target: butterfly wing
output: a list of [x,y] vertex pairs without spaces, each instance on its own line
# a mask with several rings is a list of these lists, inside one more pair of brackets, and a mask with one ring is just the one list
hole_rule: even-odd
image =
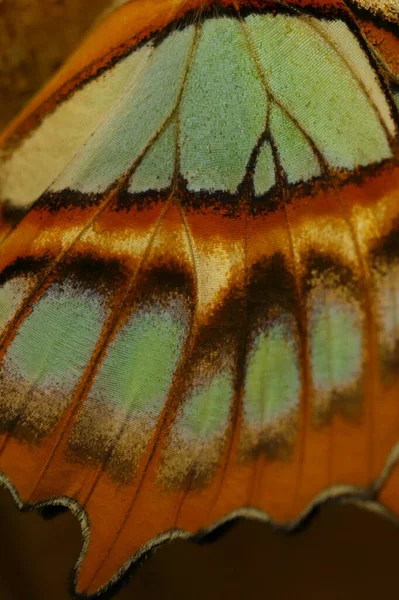
[[398,434],[398,221],[397,110],[383,70],[371,53],[346,7],[340,2],[177,2],[165,1],[155,9],[152,2],[129,2],[110,16],[3,137],[1,182],[4,232],[1,249],[0,336],[0,467],[20,504],[61,503],[71,507],[84,523],[85,543],[76,578],[77,591],[90,595],[108,586],[146,551],[167,539],[208,531],[240,513],[292,526],[321,498],[344,494],[371,502],[379,493],[392,513],[399,511],[393,465]]

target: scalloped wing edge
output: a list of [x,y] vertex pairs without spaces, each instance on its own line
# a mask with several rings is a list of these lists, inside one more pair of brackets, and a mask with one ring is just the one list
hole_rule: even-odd
[[399,526],[399,518],[378,500],[378,496],[382,488],[395,466],[399,465],[399,442],[391,451],[380,477],[368,489],[356,486],[346,485],[336,485],[331,487],[315,497],[295,520],[282,524],[278,523],[264,511],[249,507],[243,507],[230,513],[207,528],[192,533],[179,529],[168,531],[153,538],[131,557],[125,563],[106,584],[94,594],[90,595],[82,594],[77,591],[76,585],[80,569],[85,557],[90,541],[90,522],[86,512],[76,500],[65,496],[61,496],[33,504],[25,503],[18,493],[16,488],[5,474],[0,471],[0,486],[8,491],[12,497],[17,508],[22,512],[31,512],[50,507],[65,507],[77,518],[81,526],[82,538],[82,546],[75,565],[71,573],[70,590],[74,597],[83,600],[106,600],[111,598],[126,582],[143,563],[151,557],[156,550],[168,543],[178,539],[199,544],[212,543],[211,538],[218,534],[223,535],[228,528],[226,526],[231,525],[240,519],[251,520],[271,524],[275,530],[287,533],[293,533],[304,526],[309,522],[320,507],[332,503],[353,505],[377,514]]

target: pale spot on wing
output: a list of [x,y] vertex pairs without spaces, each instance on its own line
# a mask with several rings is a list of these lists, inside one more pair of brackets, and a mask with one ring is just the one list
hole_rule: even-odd
[[198,279],[198,299],[197,303],[198,319],[207,318],[222,294],[228,292],[235,277],[242,267],[242,244],[237,242],[236,249],[236,253],[231,247],[228,252],[222,243],[215,242],[212,246],[206,249],[201,248],[197,250]]
[[[137,262],[146,250],[152,233],[151,228],[147,230],[136,230],[128,229],[118,232],[120,234],[112,236],[112,254],[117,257],[129,259],[133,262]],[[94,251],[100,255],[109,256],[110,250],[110,238],[105,235],[103,231],[98,231],[94,228],[87,232],[82,242],[82,249],[86,249],[89,251]]]
[[288,183],[295,183],[308,180],[321,174],[321,168],[314,152],[303,134],[294,122],[277,106],[273,104],[270,117],[270,132],[277,146],[282,167],[286,174]]
[[260,333],[255,339],[251,350],[249,354],[243,401],[244,424],[242,434],[242,446],[245,451],[250,451],[260,444],[284,444],[286,435],[287,421],[290,428],[292,418],[299,406],[302,385],[299,358],[299,350],[298,337],[294,320],[291,316],[282,315],[272,321],[268,328]]
[[381,321],[380,336],[380,341],[385,351],[391,354],[395,354],[399,340],[399,265],[387,266],[385,270],[378,279],[378,287],[377,292],[379,313]]
[[295,325],[292,318],[282,317],[275,320],[265,332],[260,333],[255,342],[251,352],[247,371],[246,388],[244,399],[244,409],[246,417],[251,425],[261,429],[278,420],[298,405],[301,386],[301,381],[298,352],[298,341],[295,334]]
[[46,250],[49,249],[53,250],[55,239],[63,251],[68,248],[74,240],[78,239],[82,232],[82,226],[74,226],[66,227],[56,224],[54,226],[40,230],[39,234],[32,242],[31,246],[32,254],[45,254]]
[[364,357],[363,348],[364,322],[358,304],[354,301],[349,299],[349,292],[338,287],[334,289],[327,287],[327,283],[321,280],[320,286],[316,287],[309,299],[310,344],[312,377],[314,391],[313,410],[316,421],[324,419],[331,409],[330,403],[339,401],[342,406],[341,410],[352,412],[351,404],[357,404],[359,395],[359,383],[362,377]]
[[215,435],[219,435],[225,430],[230,412],[232,399],[234,393],[233,388],[232,375],[230,371],[226,370],[216,375],[213,379],[194,390],[189,398],[186,399],[180,417],[176,420],[176,424],[171,436],[174,437],[174,433],[189,443],[194,443],[212,440]]
[[323,216],[308,221],[306,225],[306,235],[304,232],[303,223],[293,228],[298,248],[305,255],[309,248],[341,258],[344,264],[351,263],[357,266],[358,262],[358,256],[351,236],[347,224],[343,218],[334,218]]
[[397,0],[357,0],[357,2],[365,8],[372,12],[377,13],[381,12],[385,17],[393,19],[397,19],[399,15],[399,8]]

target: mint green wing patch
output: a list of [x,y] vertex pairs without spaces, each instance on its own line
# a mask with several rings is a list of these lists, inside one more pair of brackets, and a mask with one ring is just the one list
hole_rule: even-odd
[[232,369],[225,366],[216,373],[201,378],[186,395],[169,434],[163,453],[162,468],[159,475],[159,480],[166,484],[179,485],[189,477],[191,482],[208,480],[214,469],[220,462],[221,453],[226,439],[235,395]]
[[153,48],[147,44],[122,60],[116,65],[104,71],[96,79],[90,79],[77,89],[63,101],[58,104],[56,109],[47,113],[41,122],[21,142],[10,157],[2,156],[2,166],[0,174],[1,197],[22,208],[30,205],[40,197],[50,187],[106,118],[109,112],[131,87],[132,83],[144,67]]
[[[378,115],[349,66],[343,61],[338,52],[302,20],[286,15],[268,15],[250,15],[246,20],[246,30],[271,92],[308,134],[331,167],[352,169],[359,165],[364,165],[391,157],[391,151],[385,130]],[[370,64],[367,71],[375,77]]]
[[[52,192],[68,188],[90,193],[103,192],[142,159],[130,183],[132,193],[168,187],[176,148],[171,145],[172,133],[167,127],[169,120],[177,116],[180,175],[186,179],[189,191],[222,191],[235,193],[245,176],[251,154],[266,128],[269,100],[273,103],[270,125],[289,183],[310,179],[320,174],[320,167],[308,139],[333,169],[351,169],[390,158],[392,154],[387,132],[392,135],[396,131],[389,105],[379,85],[377,76],[357,40],[344,23],[325,24],[311,18],[267,14],[250,16],[242,21],[227,17],[207,19],[203,24],[174,31],[159,46],[148,44],[143,51],[142,68],[135,71],[131,84],[109,111],[106,119],[52,186]],[[255,183],[260,194],[265,193],[265,184]],[[283,114],[278,114],[276,103],[284,107]]]
[[154,190],[159,191],[168,188],[171,184],[175,168],[176,156],[176,143],[177,129],[175,119],[169,123],[156,142],[144,157],[142,161],[130,180],[129,193],[136,193],[145,192],[148,190]]
[[20,326],[18,332],[6,351],[0,371],[0,378],[2,393],[0,397],[0,408],[2,415],[2,423],[11,429],[16,436],[20,434],[27,440],[39,440],[54,429],[71,401],[75,390],[90,360],[104,320],[104,310],[99,300],[93,295],[65,283],[51,287],[33,307],[31,312]]
[[193,191],[208,190],[219,190],[234,193],[244,177],[250,155],[266,125],[267,99],[256,70],[256,66],[249,53],[247,44],[238,21],[226,17],[205,21],[198,48],[192,65],[184,94],[180,113],[181,127],[181,173],[188,183],[188,188]]
[[215,436],[219,435],[225,431],[228,421],[231,409],[232,401],[234,395],[231,370],[226,370],[218,374],[206,384],[195,389],[190,397],[186,398],[180,418],[176,421],[176,425],[172,435],[176,434],[179,438],[202,441],[208,440],[212,441]]
[[96,398],[102,398],[122,408],[128,409],[133,417],[140,413],[156,416],[161,411],[170,388],[176,367],[181,354],[186,331],[187,324],[180,321],[172,312],[153,307],[147,311],[142,310],[134,315],[128,324],[115,339],[109,348],[92,386],[88,400],[95,403]]
[[303,180],[306,181],[321,174],[321,168],[314,152],[305,136],[290,118],[277,105],[273,104],[271,109],[270,122],[270,132],[276,144],[282,166],[286,174],[289,183],[296,183]]
[[266,427],[282,418],[298,405],[301,391],[301,380],[297,344],[293,326],[287,319],[281,319],[271,326],[267,331],[260,334],[256,340],[248,362],[244,399],[244,414],[248,427],[256,429]]
[[364,94],[369,97],[370,102],[373,103],[390,135],[394,136],[396,132],[396,125],[387,102],[385,94],[381,87],[378,75],[370,66],[370,62],[367,55],[364,51],[355,35],[350,30],[347,24],[340,20],[334,20],[330,21],[314,18],[307,18],[306,21],[314,30],[324,37],[326,42],[330,44],[337,49],[341,56],[343,61],[346,61],[354,76],[361,82],[364,89]]
[[260,151],[254,175],[254,188],[256,197],[267,193],[276,183],[276,170],[274,157],[270,143],[266,141],[263,145]]
[[315,390],[322,395],[329,395],[335,392],[342,392],[356,385],[362,373],[363,361],[363,326],[357,306],[344,300],[338,296],[333,299],[329,293],[328,301],[318,298],[314,301],[310,315],[311,333],[310,337],[312,372],[312,379]]
[[[167,305],[155,305],[143,307],[133,314],[127,323],[108,347],[85,402],[80,411],[69,441],[69,452],[82,457],[90,456],[94,461],[101,462],[110,469],[118,479],[131,477],[153,433],[170,393],[177,367],[182,355],[188,330],[188,315],[181,303],[173,301]],[[88,438],[87,431],[92,432]]]
[[154,51],[145,68],[139,76],[133,80],[131,86],[114,108],[107,119],[60,178],[53,185],[52,192],[68,188],[88,193],[98,193],[103,191],[128,170],[145,150],[151,141],[174,111],[183,83],[194,38],[194,27],[188,27],[181,31],[177,31],[168,36]]
[[6,353],[4,360],[4,370],[32,386],[51,389],[57,388],[63,393],[71,393],[91,357],[96,341],[100,334],[104,313],[100,303],[95,296],[64,284],[50,289],[33,308],[31,313],[24,321]]

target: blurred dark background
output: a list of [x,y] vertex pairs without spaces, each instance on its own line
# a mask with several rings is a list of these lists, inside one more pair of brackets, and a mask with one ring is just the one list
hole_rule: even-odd
[[[376,514],[351,506],[330,505],[323,508],[308,524],[305,530],[289,535],[278,532],[269,525],[255,522],[242,522],[212,545],[198,546],[189,542],[177,541],[164,546],[154,554],[116,595],[116,600],[184,600],[381,600],[398,598],[398,570],[399,528]],[[80,524],[69,512],[48,521],[35,513],[19,513],[7,491],[1,490],[0,498],[0,600],[68,600],[67,581],[81,547]]]
[[[323,508],[304,530],[294,535],[284,535],[275,531],[271,526],[254,522],[241,523],[223,538],[212,545],[199,547],[188,542],[175,542],[162,548],[145,564],[116,596],[117,600],[139,599],[208,600],[267,600],[343,600],[394,599],[398,597],[398,577],[399,529],[379,516],[351,506],[330,505]],[[102,10],[109,4],[108,0],[0,0],[0,128],[6,124],[62,62]],[[81,539],[79,522],[68,512],[48,522],[35,513],[18,513],[8,492],[0,490],[0,600],[68,600],[67,584],[70,571],[80,551]]]
[[95,19],[110,4],[110,0],[0,0],[0,130],[21,109],[36,91],[62,63],[76,46]]

